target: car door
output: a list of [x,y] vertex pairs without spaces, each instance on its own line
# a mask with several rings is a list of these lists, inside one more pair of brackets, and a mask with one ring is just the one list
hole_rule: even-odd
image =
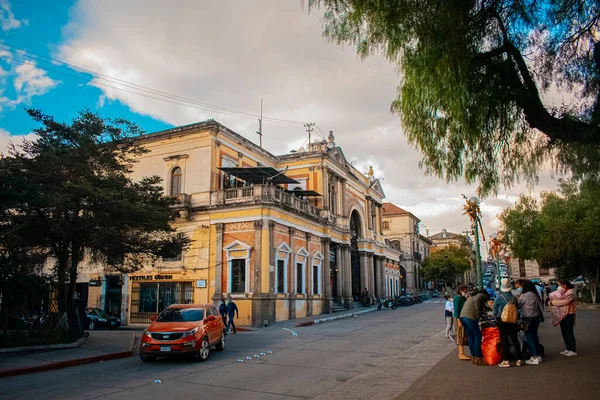
[[[206,313],[205,324],[205,329],[209,338],[209,341],[211,344],[218,340],[218,336],[216,334],[216,311],[211,307],[206,307],[205,309]],[[215,317],[212,321],[207,319],[209,319],[209,316]]]

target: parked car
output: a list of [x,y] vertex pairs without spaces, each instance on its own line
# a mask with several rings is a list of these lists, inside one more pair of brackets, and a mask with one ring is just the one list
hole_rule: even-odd
[[162,311],[158,317],[152,317],[152,323],[144,333],[141,340],[140,357],[143,362],[155,361],[160,356],[171,356],[186,355],[194,357],[201,362],[207,359],[213,345],[220,351],[225,350],[226,329],[222,319],[214,305],[206,304],[202,305],[196,304],[174,304]]
[[577,286],[582,286],[582,287],[586,286],[586,284],[585,280],[581,275],[570,282],[572,285]]
[[103,310],[99,308],[86,308],[86,326],[88,330],[92,330],[100,328],[105,328],[116,329],[120,327],[121,323],[120,319],[114,316],[109,315]]

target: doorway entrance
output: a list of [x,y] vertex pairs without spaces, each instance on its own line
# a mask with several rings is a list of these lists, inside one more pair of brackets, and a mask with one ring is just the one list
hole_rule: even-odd
[[330,259],[330,278],[331,290],[332,296],[334,300],[338,300],[339,295],[337,288],[338,271],[337,248],[337,243],[330,243],[330,251],[329,255]]
[[361,269],[360,256],[358,249],[358,240],[361,236],[360,233],[361,222],[357,211],[352,211],[350,222],[351,242],[351,268],[352,290],[352,296],[355,301],[360,301],[362,284],[360,269]]

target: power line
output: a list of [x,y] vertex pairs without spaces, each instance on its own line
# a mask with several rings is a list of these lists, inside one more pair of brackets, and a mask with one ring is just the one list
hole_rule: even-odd
[[[257,118],[261,115],[202,102],[144,86],[113,77],[55,59],[37,54],[21,48],[4,43],[0,43],[0,48],[10,52],[21,57],[51,65],[55,67],[71,70],[82,73],[90,73],[95,79],[94,84],[107,87],[137,95],[191,108],[244,118]],[[261,119],[273,122],[295,124],[303,124],[306,122],[279,118],[263,116]],[[38,65],[41,69],[84,81],[89,82],[90,80]],[[133,91],[110,85],[98,82],[100,80],[127,87],[138,91]],[[23,60],[18,60],[9,56],[3,55],[3,57],[16,61],[20,61],[34,66],[37,64]]]

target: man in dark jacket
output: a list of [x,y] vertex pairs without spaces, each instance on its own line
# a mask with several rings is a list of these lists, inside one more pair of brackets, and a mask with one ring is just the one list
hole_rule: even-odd
[[221,302],[219,306],[219,312],[222,317],[224,325],[225,326],[227,326],[227,317],[228,309],[227,305],[224,300],[221,300]]
[[233,327],[233,333],[236,334],[237,332],[234,322],[234,316],[238,318],[239,318],[239,312],[237,306],[233,300],[229,298],[227,306],[228,321],[227,330],[228,334],[230,332],[230,328]]

